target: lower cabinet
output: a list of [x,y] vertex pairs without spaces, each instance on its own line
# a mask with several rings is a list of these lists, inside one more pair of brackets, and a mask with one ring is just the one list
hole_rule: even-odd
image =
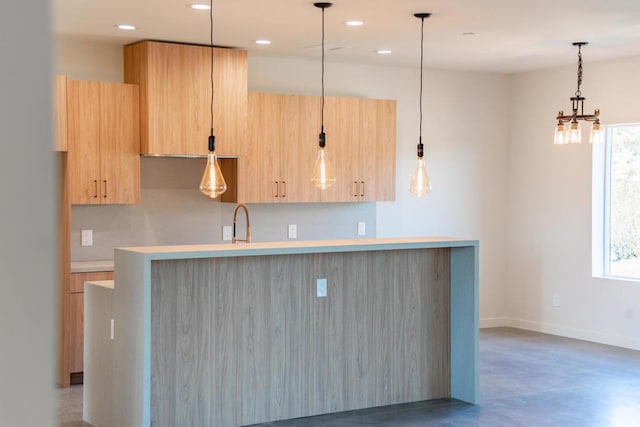
[[67,366],[70,384],[77,384],[82,383],[82,378],[84,359],[84,282],[89,281],[113,280],[113,271],[105,271],[103,272],[94,272],[70,273],[68,292],[68,302],[64,318],[65,323],[65,336],[67,337],[65,345],[67,350]]

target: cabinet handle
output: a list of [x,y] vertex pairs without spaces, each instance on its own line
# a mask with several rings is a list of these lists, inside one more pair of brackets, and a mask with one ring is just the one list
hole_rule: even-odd
[[104,182],[104,193],[103,198],[107,198],[107,180],[102,181]]
[[274,181],[275,187],[275,192],[272,192],[272,196],[275,198],[277,198],[279,197],[278,192],[279,194],[279,183],[278,181]]
[[94,180],[94,198],[98,198],[98,184],[97,180]]
[[286,182],[287,181],[282,181],[283,187],[283,192],[281,196],[282,198],[286,198],[287,189]]
[[353,181],[353,185],[352,187],[353,191],[353,195],[354,197],[358,197],[358,183],[357,181]]
[[365,182],[363,181],[361,181],[361,192],[360,196],[363,197],[365,196]]

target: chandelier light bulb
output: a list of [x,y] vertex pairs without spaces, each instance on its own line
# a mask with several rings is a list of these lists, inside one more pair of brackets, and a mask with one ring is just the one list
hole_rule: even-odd
[[577,121],[572,121],[569,126],[567,140],[568,138],[568,143],[581,143],[581,127],[579,122]]
[[590,135],[590,143],[594,144],[598,144],[604,142],[605,138],[605,126],[600,124],[599,120],[596,120],[592,125]]
[[561,120],[556,127],[555,131],[554,140],[554,144],[559,145],[569,144],[568,143],[568,139],[567,130],[565,125]]

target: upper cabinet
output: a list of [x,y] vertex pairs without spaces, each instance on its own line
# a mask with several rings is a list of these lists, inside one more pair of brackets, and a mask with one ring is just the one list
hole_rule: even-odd
[[256,203],[275,202],[311,202],[320,200],[319,190],[310,185],[310,174],[315,157],[320,119],[320,97],[263,93],[249,93],[249,143],[239,159],[238,183],[240,200]]
[[54,76],[54,92],[53,96],[54,102],[54,106],[53,110],[54,114],[55,137],[54,146],[54,151],[67,151],[68,144],[67,141],[67,83],[68,79],[67,76]]
[[129,84],[69,80],[67,84],[68,134],[67,174],[70,204],[132,204],[139,200],[140,188],[139,123],[138,86]]
[[[163,155],[203,155],[208,153],[208,138],[210,134],[211,112],[211,47],[205,46],[149,41],[144,41],[124,47],[125,82],[138,84],[140,88],[141,153]],[[216,154],[233,156],[239,155],[246,142],[247,108],[247,52],[242,50],[219,48],[213,48],[214,102],[214,133],[216,137]]]
[[321,120],[321,98],[317,96],[287,95],[263,93],[249,93],[249,143],[239,160],[238,185],[238,200],[253,203],[276,202],[340,202],[389,201],[395,198],[396,101],[391,100],[339,97],[325,97],[324,125],[326,134],[327,153],[336,175],[336,183],[324,191],[311,186],[310,175],[316,157]]

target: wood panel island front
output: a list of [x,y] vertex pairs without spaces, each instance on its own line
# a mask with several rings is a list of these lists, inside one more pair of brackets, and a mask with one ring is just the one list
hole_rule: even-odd
[[[472,403],[478,402],[478,241],[446,238],[401,238],[333,241],[254,243],[246,245],[212,245],[124,248],[115,250],[115,287],[113,295],[115,330],[113,345],[111,419],[113,426],[237,426],[384,405],[448,397]],[[318,296],[325,278],[328,296]]]

